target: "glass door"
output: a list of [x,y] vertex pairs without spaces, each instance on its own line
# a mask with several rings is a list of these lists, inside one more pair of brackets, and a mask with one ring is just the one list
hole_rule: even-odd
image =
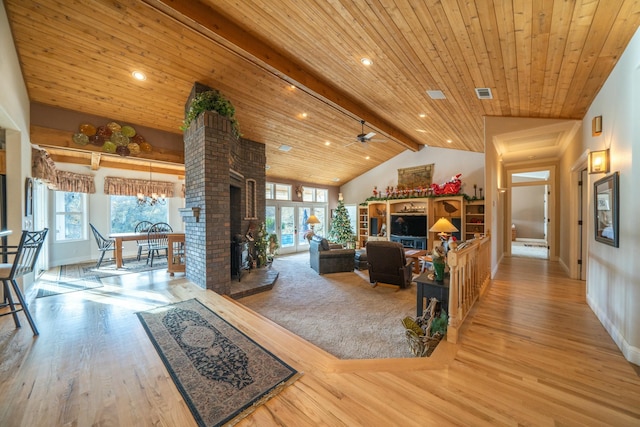
[[308,250],[309,243],[305,236],[307,232],[311,230],[311,225],[306,223],[311,215],[315,215],[321,223],[313,225],[313,233],[324,236],[326,228],[326,206],[311,206],[307,204],[292,202],[286,202],[280,203],[276,202],[266,207],[266,231],[269,233],[274,233],[278,234],[279,247],[278,254],[284,254],[298,252]]

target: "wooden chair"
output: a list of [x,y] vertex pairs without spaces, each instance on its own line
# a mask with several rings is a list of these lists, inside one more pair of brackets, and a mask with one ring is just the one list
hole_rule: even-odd
[[[146,234],[153,225],[153,223],[149,221],[140,221],[136,226],[134,231],[137,233],[143,233],[144,231]],[[138,251],[137,254],[137,260],[140,261],[143,249],[148,251],[148,239],[143,239],[141,240],[137,240]]]
[[168,234],[173,231],[171,226],[166,223],[156,223],[148,230],[148,253],[147,262],[152,268],[154,259],[156,256],[160,256],[160,251],[165,250],[165,257],[168,257]]
[[[13,263],[0,263],[0,279],[3,283],[3,289],[5,302],[0,305],[0,309],[9,306],[10,310],[1,314],[0,316],[12,315],[17,328],[21,327],[17,312],[23,311],[30,325],[34,335],[38,335],[39,333],[29,310],[23,294],[16,280],[18,278],[33,272],[37,259],[49,229],[46,228],[41,231],[32,232],[23,230],[20,242],[18,246],[0,246],[1,257],[13,255]],[[15,302],[12,293],[17,297],[18,302]]]
[[[98,248],[100,252],[100,256],[96,265],[96,268],[99,268],[106,252],[111,251],[115,251],[115,240],[111,239],[107,239],[101,235],[99,231],[90,223],[90,226],[97,244]],[[124,266],[124,261],[122,263]]]

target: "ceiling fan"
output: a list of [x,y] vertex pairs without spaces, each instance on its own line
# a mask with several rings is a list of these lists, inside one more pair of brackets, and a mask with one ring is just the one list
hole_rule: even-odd
[[364,145],[365,145],[369,142],[382,142],[385,140],[377,140],[371,139],[377,134],[374,132],[369,132],[365,134],[364,127],[365,123],[364,119],[360,121],[362,128],[361,133],[356,136],[356,140],[346,145],[345,147],[347,147],[358,142],[359,142]]

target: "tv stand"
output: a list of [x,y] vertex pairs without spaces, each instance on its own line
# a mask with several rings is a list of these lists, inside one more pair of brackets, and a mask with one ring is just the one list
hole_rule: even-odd
[[427,237],[425,236],[421,237],[417,236],[409,236],[393,235],[390,236],[390,240],[394,242],[398,242],[402,244],[406,248],[412,248],[422,250],[427,250]]

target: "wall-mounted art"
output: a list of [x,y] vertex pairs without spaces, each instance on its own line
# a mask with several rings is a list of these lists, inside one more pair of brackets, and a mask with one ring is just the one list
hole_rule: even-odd
[[407,168],[398,169],[398,187],[400,188],[415,189],[420,187],[427,188],[431,186],[434,170],[434,164],[428,164],[430,165],[425,165]]
[[596,241],[616,247],[619,247],[619,172],[616,172],[599,180],[594,183],[594,214],[595,236]]

